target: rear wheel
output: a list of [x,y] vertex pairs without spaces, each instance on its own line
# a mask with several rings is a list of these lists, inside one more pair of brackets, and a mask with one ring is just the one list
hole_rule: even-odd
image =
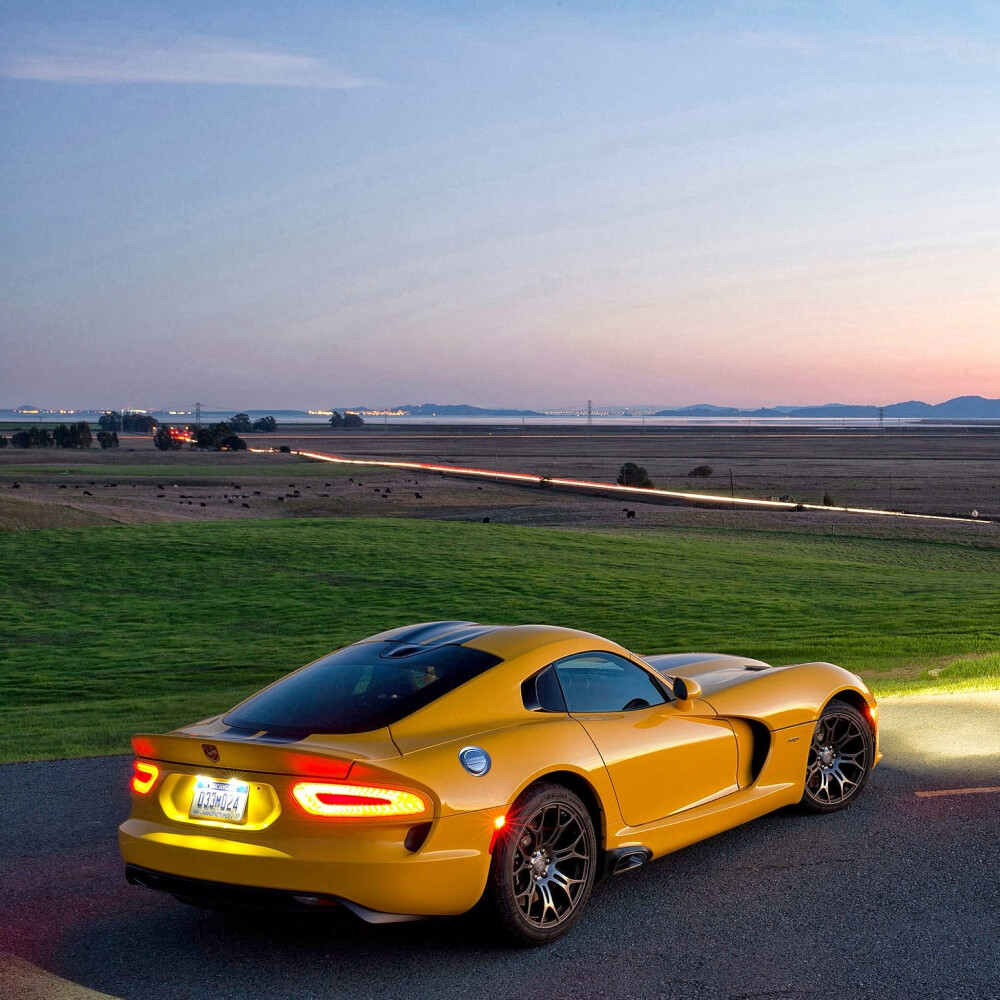
[[590,894],[595,877],[597,849],[595,832],[587,809],[577,795],[563,786],[542,783],[526,790],[509,812],[506,824],[494,847],[489,886],[489,896],[495,916],[506,933],[519,943],[536,945],[550,942],[564,934],[578,918]]
[[807,810],[819,813],[828,813],[846,807],[860,794],[867,780],[872,766],[874,742],[871,730],[865,717],[855,707],[835,700],[827,705],[816,724],[808,755],[804,792],[801,803]]

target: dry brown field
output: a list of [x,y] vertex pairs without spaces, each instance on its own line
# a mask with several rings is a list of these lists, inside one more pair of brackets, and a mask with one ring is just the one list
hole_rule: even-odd
[[[164,521],[303,516],[392,516],[491,521],[525,525],[636,530],[664,527],[741,527],[750,530],[841,531],[878,537],[943,537],[1000,545],[1000,524],[925,521],[825,512],[775,512],[651,504],[444,477],[434,474],[320,464],[285,454],[157,452],[149,437],[125,436],[117,452],[7,449],[0,451],[0,529]],[[666,489],[729,495],[731,483],[737,497],[786,497],[802,503],[821,503],[827,493],[835,504],[957,516],[1000,520],[1000,428],[905,427],[882,431],[739,428],[614,429],[441,426],[384,427],[377,425],[339,434],[314,425],[286,426],[273,435],[245,435],[251,447],[287,446],[348,457],[440,463],[612,483],[623,461],[644,465],[656,486]],[[714,469],[709,478],[690,478],[688,472],[701,464]],[[625,505],[637,514],[625,521]]]

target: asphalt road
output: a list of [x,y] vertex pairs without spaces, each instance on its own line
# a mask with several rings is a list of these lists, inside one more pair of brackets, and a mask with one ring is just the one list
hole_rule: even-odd
[[[127,810],[130,759],[121,757],[0,766],[0,799],[4,816],[0,878],[0,953],[12,954],[76,984],[129,1000],[373,997],[711,998],[887,1000],[898,998],[1000,999],[1000,792],[954,793],[960,789],[1000,786],[1000,693],[959,697],[886,701],[882,713],[885,760],[875,771],[862,800],[838,815],[811,818],[784,810],[598,886],[579,927],[552,947],[525,951],[495,945],[486,929],[469,917],[372,928],[341,917],[270,917],[202,912],[124,882],[114,832]],[[55,988],[23,986],[23,962],[0,963],[0,996],[57,996]]]

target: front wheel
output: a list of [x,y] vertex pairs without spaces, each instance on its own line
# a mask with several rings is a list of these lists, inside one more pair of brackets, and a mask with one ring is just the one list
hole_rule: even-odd
[[566,932],[579,917],[590,894],[595,878],[597,849],[595,832],[588,811],[578,796],[564,786],[544,784],[527,789],[510,810],[506,824],[494,847],[489,884],[489,900],[496,918],[507,935],[522,944],[537,945],[553,941]]
[[856,708],[836,700],[825,707],[816,725],[809,750],[802,806],[811,812],[828,813],[844,808],[857,798],[866,783],[873,763],[874,739],[867,720]]

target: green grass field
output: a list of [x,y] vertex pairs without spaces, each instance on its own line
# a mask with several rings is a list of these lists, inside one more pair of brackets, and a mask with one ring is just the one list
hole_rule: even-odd
[[1,760],[15,760],[126,751],[130,732],[165,729],[222,710],[284,672],[345,643],[398,624],[447,618],[499,622],[548,622],[596,631],[644,653],[684,650],[732,651],[776,662],[828,659],[862,673],[879,693],[1000,686],[1000,551],[955,544],[800,535],[678,530],[626,535],[393,519],[312,519],[56,529],[0,535]]

